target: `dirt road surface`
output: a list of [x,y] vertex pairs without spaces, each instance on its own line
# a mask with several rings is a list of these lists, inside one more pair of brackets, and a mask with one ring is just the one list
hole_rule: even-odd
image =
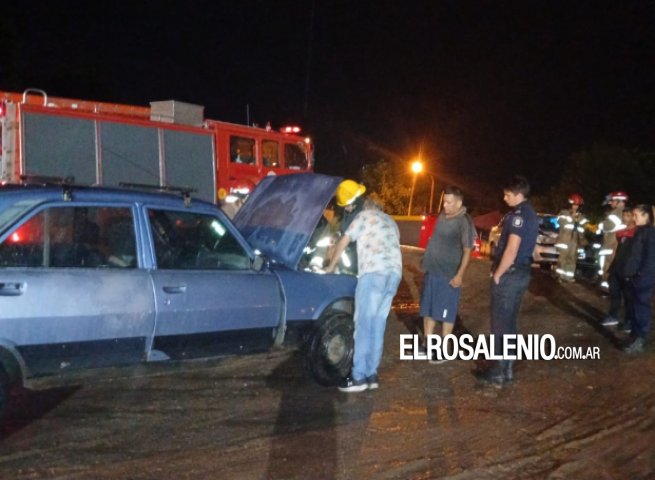
[[[93,373],[80,385],[56,388],[27,395],[13,408],[3,426],[0,447],[0,479],[438,479],[655,479],[655,348],[650,344],[644,354],[629,357],[616,348],[625,337],[614,329],[598,326],[607,304],[592,287],[583,283],[562,286],[537,269],[521,310],[520,333],[554,334],[559,346],[599,347],[600,360],[521,361],[516,368],[517,382],[501,389],[481,386],[471,374],[476,362],[457,360],[437,365],[421,361],[399,361],[399,336],[417,328],[417,296],[423,283],[416,251],[405,251],[404,279],[388,323],[379,390],[347,395],[315,384],[306,378],[297,352],[289,350],[218,360],[111,370],[98,378]],[[466,277],[458,329],[475,335],[488,333],[489,284],[487,260],[475,260]]]

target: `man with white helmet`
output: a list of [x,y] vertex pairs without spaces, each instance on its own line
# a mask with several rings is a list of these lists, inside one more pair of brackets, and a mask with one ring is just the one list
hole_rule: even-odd
[[560,281],[571,282],[575,282],[575,274],[577,259],[577,254],[578,246],[584,238],[584,226],[588,221],[581,212],[581,208],[584,202],[583,197],[576,193],[569,196],[568,202],[571,208],[562,210],[558,215],[557,219],[559,224],[559,234],[555,245],[559,253],[556,271]]
[[368,389],[378,389],[377,371],[382,355],[386,321],[402,275],[402,258],[400,249],[399,230],[393,219],[380,210],[374,202],[364,200],[365,186],[351,180],[345,180],[339,186],[336,193],[337,204],[350,214],[359,209],[336,245],[326,272],[333,272],[345,248],[352,242],[357,242],[358,279],[355,296],[354,331],[355,348],[351,375],[338,388],[345,392],[358,392]]
[[608,270],[617,245],[616,231],[617,232],[626,228],[622,220],[622,216],[628,197],[626,193],[622,191],[615,191],[607,195],[605,200],[604,205],[609,205],[610,209],[607,213],[604,220],[600,224],[596,233],[602,233],[603,237],[602,244],[599,253],[599,266],[598,273],[601,277],[601,287],[608,288]]

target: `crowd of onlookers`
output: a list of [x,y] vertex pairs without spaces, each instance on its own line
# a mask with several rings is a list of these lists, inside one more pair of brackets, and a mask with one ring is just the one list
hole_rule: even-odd
[[[609,290],[610,307],[607,315],[602,321],[603,326],[615,326],[622,331],[631,333],[628,342],[624,349],[628,353],[638,353],[642,351],[651,326],[651,299],[655,283],[655,229],[653,225],[653,207],[645,204],[628,205],[628,195],[620,190],[607,195],[605,203],[608,207],[606,214],[598,227],[597,233],[602,234],[602,242],[599,246],[598,259],[598,272],[601,287]],[[575,278],[576,254],[587,220],[581,210],[583,199],[579,194],[572,194],[568,199],[570,206],[559,213],[558,218],[560,228],[557,244],[559,256],[556,272],[561,282],[572,282]]]
[[[351,375],[340,386],[341,391],[354,392],[378,388],[377,370],[382,353],[386,317],[400,280],[401,260],[398,228],[391,218],[364,198],[365,186],[351,180],[344,180],[337,190],[337,205],[344,209],[343,233],[325,271],[334,271],[343,250],[352,242],[356,242],[358,259],[358,281],[355,306],[354,359]],[[641,353],[651,325],[651,299],[655,283],[655,231],[652,206],[643,204],[627,207],[628,195],[618,190],[608,195],[605,203],[609,208],[597,231],[603,237],[598,252],[598,276],[610,292],[610,310],[602,322],[606,326],[616,325],[630,334],[624,352]],[[530,185],[524,177],[516,176],[507,180],[503,188],[503,199],[510,209],[501,222],[501,234],[491,262],[490,328],[495,352],[503,352],[503,358],[487,369],[475,373],[479,379],[493,385],[502,385],[514,380],[513,364],[514,350],[503,351],[505,337],[517,335],[517,321],[522,298],[528,287],[540,220],[529,201]],[[438,323],[443,337],[452,334],[461,296],[461,288],[474,244],[474,225],[464,205],[462,191],[453,185],[444,190],[443,205],[421,261],[425,277],[420,303],[420,315],[423,319],[424,333],[416,354],[429,356],[430,362],[439,363],[447,360],[428,345]],[[556,244],[559,254],[555,273],[561,282],[574,282],[579,246],[583,238],[588,220],[582,212],[583,197],[573,193],[568,200],[569,206],[558,214],[559,231]]]

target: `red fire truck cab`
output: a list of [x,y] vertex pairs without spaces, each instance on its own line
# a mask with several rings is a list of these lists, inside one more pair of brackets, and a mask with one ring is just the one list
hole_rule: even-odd
[[[277,132],[267,128],[246,127],[241,125],[212,120],[206,120],[207,127],[215,132],[215,146],[218,160],[217,171],[218,197],[220,201],[231,192],[248,193],[264,176],[273,175],[306,172],[312,169],[311,143],[309,138],[301,138],[295,133]],[[220,174],[227,171],[227,175]]]

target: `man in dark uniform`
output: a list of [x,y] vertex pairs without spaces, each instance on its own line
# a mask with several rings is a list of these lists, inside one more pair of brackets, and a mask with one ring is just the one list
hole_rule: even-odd
[[[491,332],[494,337],[494,347],[496,355],[503,354],[503,335],[517,334],[517,319],[521,301],[530,281],[532,258],[537,237],[539,220],[533,208],[527,200],[530,192],[529,182],[523,177],[515,176],[504,186],[504,200],[512,209],[502,220],[502,231],[495,257],[492,262],[491,303]],[[477,374],[480,379],[495,385],[502,385],[513,380],[513,360],[500,360],[495,366],[486,371]],[[516,352],[504,352],[514,356]]]

